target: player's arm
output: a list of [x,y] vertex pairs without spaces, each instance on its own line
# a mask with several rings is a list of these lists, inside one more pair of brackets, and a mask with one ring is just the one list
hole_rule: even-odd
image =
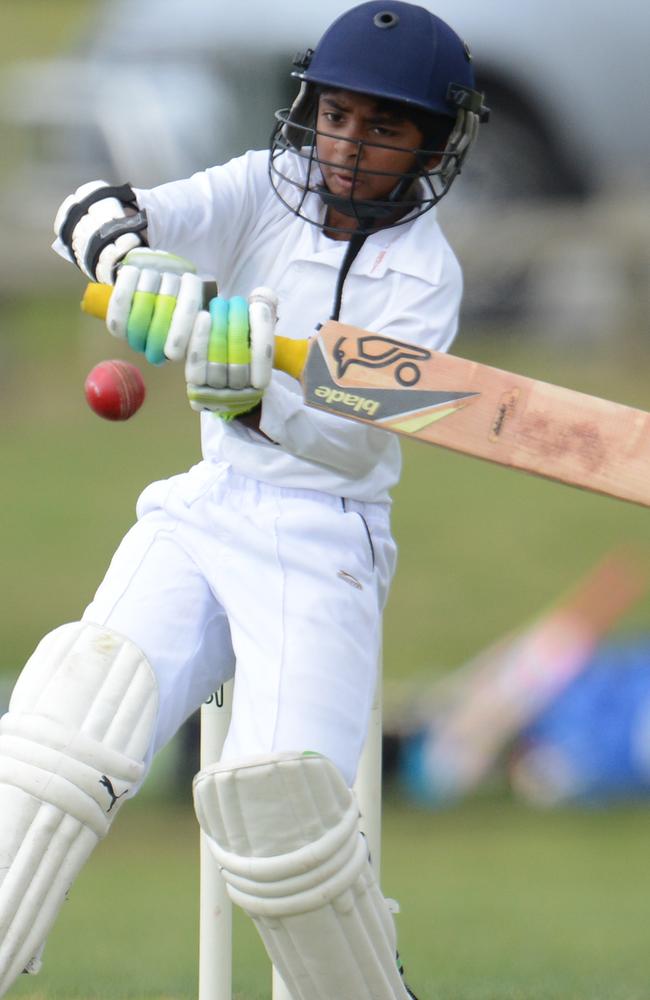
[[[262,404],[260,428],[267,436],[295,455],[359,478],[369,475],[390,445],[386,431],[305,406],[301,394],[290,389],[278,380],[274,380],[267,391]],[[456,334],[461,287],[457,268],[450,266],[448,277],[435,286],[401,275],[392,277],[398,283],[386,300],[399,302],[399,309],[385,310],[368,328],[379,334],[438,350],[447,350]]]
[[151,248],[169,251],[193,261],[199,274],[216,280],[221,288],[230,285],[233,271],[240,263],[240,248],[246,241],[246,234],[256,228],[265,216],[265,204],[275,196],[269,193],[267,169],[268,154],[264,151],[252,151],[221,165],[215,166],[184,179],[166,183],[150,189],[135,188],[138,205],[147,215],[147,242]]
[[114,286],[106,316],[107,327],[113,336],[127,341],[132,349],[143,354],[150,363],[161,364],[167,359],[183,359],[195,324],[203,305],[204,286],[191,262],[171,254],[156,252],[147,247],[148,218],[145,210],[140,207],[134,190],[130,185],[112,186],[103,181],[93,181],[83,185],[64,200],[56,214],[54,225],[56,251],[76,264],[83,273],[94,281]]
[[144,189],[125,184],[114,186],[102,180],[91,181],[83,185],[65,199],[56,214],[54,228],[56,239],[53,247],[61,256],[75,263],[90,280],[113,284],[119,265],[129,251],[142,246],[168,251],[192,260],[201,275],[226,282],[231,268],[236,261],[236,248],[246,230],[256,225],[263,212],[263,204],[268,197],[267,154],[263,151],[255,151],[187,178]]

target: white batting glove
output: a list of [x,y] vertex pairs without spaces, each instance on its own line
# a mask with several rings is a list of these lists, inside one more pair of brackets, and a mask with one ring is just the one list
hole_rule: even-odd
[[263,394],[271,379],[274,353],[274,335],[277,318],[277,297],[271,289],[262,287],[254,290],[248,298],[236,297],[228,300],[217,297],[210,300],[209,311],[200,314],[190,339],[185,370],[188,397],[191,407],[198,411],[209,410],[227,421],[252,410],[261,401]]
[[130,185],[112,186],[101,180],[85,183],[64,200],[57,212],[54,223],[54,231],[57,238],[53,246],[58,253],[76,264],[84,274],[92,280],[109,284],[113,283],[117,266],[129,251],[145,243],[144,232],[147,226],[146,213],[139,210],[134,192]]
[[167,360],[183,360],[193,331],[203,305],[204,283],[197,277],[195,266],[183,258],[164,252],[141,248],[128,252],[118,272],[106,315],[106,325],[113,336],[127,341],[132,349],[143,354],[150,363],[158,365]]

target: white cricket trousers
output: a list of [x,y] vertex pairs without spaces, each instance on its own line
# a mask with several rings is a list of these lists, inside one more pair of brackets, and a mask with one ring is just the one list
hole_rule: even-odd
[[232,719],[224,750],[223,761],[282,751],[316,751],[329,757],[352,785],[365,736],[375,685],[381,630],[381,615],[395,563],[395,547],[390,534],[388,505],[357,503],[315,491],[276,487],[234,474],[227,463],[201,462],[187,473],[148,486],[137,502],[137,521],[121,543],[84,619],[116,630],[141,647],[156,674],[160,691],[160,712],[148,759],[170,740],[183,722],[225,681],[235,676]]

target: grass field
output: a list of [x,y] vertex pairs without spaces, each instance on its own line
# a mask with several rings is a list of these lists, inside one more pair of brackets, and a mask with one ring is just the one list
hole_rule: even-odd
[[[394,788],[386,791],[383,855],[384,892],[401,900],[400,942],[407,969],[420,1000],[649,1000],[650,811],[644,804],[611,810],[535,812],[497,792],[435,814],[415,811]],[[11,682],[41,635],[62,622],[78,618],[98,582],[117,542],[132,520],[136,495],[149,480],[178,472],[198,458],[197,422],[184,400],[182,375],[177,367],[146,372],[150,394],[141,415],[122,427],[101,422],[86,409],[81,388],[86,371],[103,356],[126,356],[96,323],[80,315],[75,301],[83,286],[65,275],[65,295],[0,300],[0,467],[2,471],[0,681]],[[395,526],[401,561],[386,618],[384,658],[387,677],[435,676],[454,667],[549,603],[609,547],[623,541],[646,547],[648,511],[553,485],[414,444],[405,448],[404,479],[395,494]],[[126,808],[76,885],[49,942],[42,976],[18,982],[9,995],[37,1000],[192,1000],[197,986],[198,837],[187,790],[180,802],[144,796]],[[459,338],[457,353],[648,408],[647,344],[629,331],[595,351],[512,331],[506,336],[474,331]],[[0,16],[0,64],[19,55],[44,55],[69,41],[95,6],[85,0],[3,0]],[[249,924],[237,919],[236,1000],[269,1000],[268,964]],[[621,627],[648,631],[650,600],[644,600]]]
[[56,5],[39,0],[3,0],[0,16],[0,65],[11,60],[29,57],[46,57],[57,51],[68,49],[83,33],[102,3],[95,0],[57,0]]
[[[478,802],[439,815],[414,814],[389,799],[384,832],[384,891],[400,900],[403,912],[398,918],[402,950],[412,980],[422,1000],[647,1000],[650,971],[647,944],[649,873],[645,861],[650,822],[647,812],[639,809],[599,815],[557,813],[540,816],[502,801]],[[10,995],[43,1000],[190,1000],[197,995],[197,903],[196,832],[189,808],[158,807],[135,802],[120,815],[115,829],[81,876],[48,943],[46,967],[37,981],[25,976]],[[251,927],[242,920],[235,921],[236,958],[235,989],[236,1000],[269,1000],[269,966]]]
[[[649,995],[650,963],[646,941],[650,872],[646,861],[650,811],[641,806],[612,811],[536,813],[502,796],[487,796],[441,813],[419,814],[390,789],[385,809],[384,890],[401,901],[400,939],[411,977],[424,1000],[641,1000]],[[147,371],[149,397],[142,412],[129,424],[117,426],[99,421],[86,408],[81,389],[85,372],[99,358],[120,353],[98,324],[77,313],[76,291],[56,299],[3,302],[0,308],[2,366],[0,462],[3,471],[2,564],[2,666],[5,678],[13,677],[40,636],[60,622],[77,618],[132,516],[136,493],[152,478],[178,471],[198,457],[195,418],[184,401],[181,373],[175,368]],[[625,540],[644,545],[647,512],[417,445],[406,449],[404,479],[396,493],[395,525],[402,558],[386,621],[385,670],[390,679],[426,671],[432,676],[458,664],[500,634],[540,610],[612,544]],[[189,803],[166,803],[150,798],[131,804],[82,876],[49,942],[46,967],[39,980],[24,979],[11,994],[37,1000],[184,1000],[197,994],[197,833]],[[646,389],[637,340],[629,339],[617,362],[590,354],[589,365],[567,350],[560,359],[530,338],[468,338],[458,342],[458,352],[642,405]],[[249,926],[238,922],[237,999],[269,998],[267,962]],[[649,608],[645,600],[624,627],[646,629]]]

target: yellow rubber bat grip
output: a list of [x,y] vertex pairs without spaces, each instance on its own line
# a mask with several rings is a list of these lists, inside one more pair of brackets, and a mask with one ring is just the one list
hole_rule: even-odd
[[310,348],[310,341],[306,339],[296,340],[276,335],[275,345],[274,367],[288,374],[297,380],[301,378],[307,360],[307,356]]
[[81,301],[81,307],[82,311],[93,317],[100,319],[105,319],[108,309],[110,298],[114,287],[108,284],[90,283],[87,286]]
[[[310,344],[309,340],[296,340],[278,335],[275,339],[275,352],[274,367],[299,380],[304,369]],[[113,287],[107,284],[89,283],[82,298],[81,305],[82,311],[96,318],[105,319]]]

